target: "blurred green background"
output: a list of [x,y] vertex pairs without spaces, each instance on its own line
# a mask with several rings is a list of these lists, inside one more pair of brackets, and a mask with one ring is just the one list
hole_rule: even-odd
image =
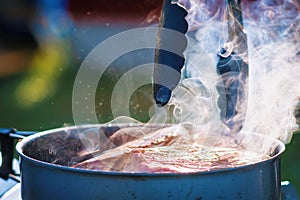
[[[0,91],[0,127],[12,127],[21,130],[40,131],[74,124],[72,113],[72,90],[77,71],[86,55],[100,42],[112,35],[131,28],[155,24],[158,20],[156,14],[161,1],[120,1],[113,3],[106,1],[98,1],[86,0],[84,5],[82,1],[32,0],[23,1],[19,0],[12,1],[1,1],[0,6]],[[114,85],[124,73],[134,66],[147,62],[153,62],[153,52],[149,50],[142,50],[131,54],[125,55],[110,66],[100,80],[96,95],[95,104],[99,123],[104,123],[112,120],[110,97]],[[300,160],[298,156],[300,149],[300,134],[295,134],[282,157],[282,180],[290,180],[300,192]],[[136,91],[131,99],[130,110],[132,117],[144,122],[148,120],[148,111],[154,102],[151,97],[152,93],[151,85],[145,85]],[[153,12],[150,19],[148,13]]]

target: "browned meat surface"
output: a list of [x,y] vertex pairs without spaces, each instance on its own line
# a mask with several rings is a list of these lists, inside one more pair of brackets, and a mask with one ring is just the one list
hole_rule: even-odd
[[182,134],[178,131],[169,128],[162,131],[157,131],[139,139],[128,142],[120,146],[103,152],[95,157],[74,165],[73,167],[95,170],[106,171],[129,172],[163,173],[183,173],[207,171],[225,168],[230,168],[258,162],[270,157],[266,155],[262,155],[252,152],[243,150],[239,148],[234,148],[214,147],[208,148],[193,141],[186,133]]

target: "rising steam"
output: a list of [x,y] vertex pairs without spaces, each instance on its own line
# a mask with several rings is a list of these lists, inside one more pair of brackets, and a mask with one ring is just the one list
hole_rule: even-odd
[[[248,39],[249,67],[249,83],[248,100],[247,105],[237,105],[247,110],[242,132],[254,132],[265,135],[269,138],[276,138],[286,143],[290,142],[292,135],[292,131],[297,128],[296,120],[294,114],[294,110],[300,95],[300,32],[299,1],[293,0],[281,0],[275,1],[262,0],[258,1],[242,1],[242,8],[244,23],[244,28],[247,34]],[[189,34],[195,38],[198,43],[188,46],[187,55],[187,60],[194,62],[199,63],[198,68],[195,70],[186,63],[186,74],[193,79],[205,84],[207,78],[207,56],[211,61],[210,67],[215,68],[217,61],[217,52],[228,40],[227,27],[226,20],[224,20],[226,2],[217,0],[212,1],[182,0],[175,1],[187,9],[189,13],[187,19],[189,26]],[[208,86],[204,91],[208,90],[214,93],[213,88]],[[202,78],[197,75],[198,71],[202,73]],[[210,99],[214,102],[217,100],[212,98]],[[214,110],[217,108],[209,108]],[[198,49],[203,49],[202,52]]]
[[[241,1],[244,30],[247,34],[248,57],[245,61],[249,67],[248,81],[245,82],[247,90],[247,101],[243,101],[234,106],[245,115],[243,116],[238,114],[234,116],[233,122],[243,122],[242,130],[236,128],[233,134],[234,126],[239,126],[241,123],[232,123],[230,128],[222,119],[220,108],[226,106],[218,103],[219,95],[217,88],[221,78],[227,77],[232,78],[231,74],[224,74],[220,77],[216,71],[220,50],[225,45],[227,50],[239,48],[229,43],[230,39],[226,17],[226,2],[219,0],[204,1],[200,0],[178,0],[173,2],[185,8],[188,12],[186,19],[189,25],[189,30],[187,34],[188,45],[184,53],[186,60],[180,83],[173,91],[172,96],[168,104],[164,108],[154,106],[150,112],[151,118],[148,124],[162,124],[155,131],[151,130],[146,131],[143,127],[136,133],[136,129],[122,130],[116,132],[114,137],[110,138],[112,149],[105,151],[96,150],[95,155],[99,155],[90,161],[84,162],[82,167],[92,168],[99,163],[110,170],[126,166],[132,167],[130,159],[139,163],[144,162],[140,157],[126,158],[130,153],[147,142],[149,148],[153,146],[154,150],[158,152],[164,148],[161,141],[168,141],[167,145],[171,148],[168,155],[174,156],[178,150],[177,148],[186,150],[198,143],[208,147],[218,147],[218,143],[230,143],[235,145],[239,144],[245,150],[251,150],[263,154],[269,154],[274,140],[278,139],[285,143],[290,142],[293,132],[297,127],[294,111],[300,96],[300,21],[299,13],[300,9],[298,0],[275,0]],[[114,119],[114,123],[128,122],[127,118]],[[237,52],[237,56],[245,59],[245,52]],[[206,149],[197,151],[197,155],[205,155]],[[237,132],[247,133],[244,140],[239,138],[244,136]],[[165,124],[176,124],[176,126],[164,127]],[[188,142],[188,147],[179,146]],[[117,155],[111,161],[111,155]],[[241,98],[244,94],[240,94],[237,98]],[[240,79],[238,75],[233,78]],[[92,151],[95,146],[91,145]],[[255,133],[259,135],[249,135]],[[134,171],[131,167],[129,171]]]

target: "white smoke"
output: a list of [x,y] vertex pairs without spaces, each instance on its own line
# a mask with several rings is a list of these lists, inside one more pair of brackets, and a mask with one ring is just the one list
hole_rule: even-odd
[[[249,66],[249,78],[246,87],[248,91],[248,98],[246,103],[237,104],[238,110],[244,109],[245,116],[236,115],[236,118],[241,117],[243,122],[243,128],[240,132],[252,134],[254,133],[265,136],[263,142],[261,137],[247,135],[247,140],[241,145],[246,149],[254,150],[258,153],[270,153],[270,149],[276,138],[287,144],[291,139],[293,130],[297,128],[296,120],[294,116],[294,110],[300,95],[300,34],[299,3],[295,0],[280,0],[276,1],[266,0],[257,1],[242,1],[242,8],[244,28],[247,33],[248,49],[248,57],[246,61]],[[161,129],[166,124],[178,124],[174,128],[178,128],[180,139],[185,139],[190,143],[201,141],[204,146],[213,147],[218,143],[222,142],[221,134],[225,134],[230,138],[233,134],[229,128],[223,123],[218,102],[219,93],[216,87],[221,78],[217,73],[218,54],[221,48],[230,40],[228,32],[228,24],[226,20],[226,1],[216,0],[207,1],[199,0],[179,0],[173,2],[179,4],[188,11],[187,19],[189,26],[189,30],[187,34],[188,44],[184,53],[186,61],[182,74],[182,79],[173,92],[169,103],[163,108],[153,106],[150,112],[149,124],[161,124]],[[119,142],[118,137],[112,138],[122,144],[135,139],[143,142],[151,132],[139,131],[137,136],[133,134],[137,132],[127,130],[115,134],[123,136]],[[111,123],[137,123],[129,118],[117,118]],[[242,134],[237,133],[231,142],[235,143]],[[183,138],[187,135],[185,129],[192,133],[191,138]],[[124,107],[121,103],[118,108]],[[242,59],[245,55],[239,55]],[[176,137],[173,141],[178,141]]]
[[[244,24],[244,30],[247,34],[248,40],[249,88],[247,105],[242,105],[246,111],[246,115],[242,131],[262,134],[271,139],[277,138],[287,144],[291,139],[293,130],[297,128],[296,120],[294,114],[294,110],[300,95],[300,57],[298,52],[300,51],[300,19],[299,15],[300,9],[298,1],[294,0],[270,1],[262,0],[260,1],[242,1],[242,9]],[[199,63],[200,68],[195,70],[186,63],[186,69],[188,76],[192,77],[203,83],[206,71],[202,69],[206,63],[204,57],[211,59],[211,71],[215,70],[217,61],[217,52],[228,39],[228,34],[225,10],[226,2],[224,1],[179,0],[173,2],[181,4],[188,12],[187,20],[189,24],[189,30],[188,34],[192,35],[199,43],[187,46],[187,60],[193,59],[193,63]],[[198,70],[203,73],[203,77],[197,77]],[[194,56],[199,53],[199,49],[204,49],[205,55],[201,51],[199,56]],[[202,110],[216,110],[216,108],[207,108]],[[210,99],[215,102],[217,99]],[[196,108],[194,112],[199,112]],[[219,114],[216,112],[209,114]],[[218,119],[212,117],[210,119]]]

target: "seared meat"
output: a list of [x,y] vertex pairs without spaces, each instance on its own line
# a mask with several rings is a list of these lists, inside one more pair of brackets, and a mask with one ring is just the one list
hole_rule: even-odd
[[103,152],[99,155],[95,157],[75,165],[73,167],[95,170],[105,171],[126,172],[165,173],[183,173],[207,171],[225,168],[230,168],[253,163],[269,158],[269,156],[243,150],[240,148],[206,147],[194,141],[187,133],[184,129],[174,126],[158,130],[137,140],[130,141],[126,143],[123,141],[123,145],[117,147]]

